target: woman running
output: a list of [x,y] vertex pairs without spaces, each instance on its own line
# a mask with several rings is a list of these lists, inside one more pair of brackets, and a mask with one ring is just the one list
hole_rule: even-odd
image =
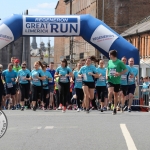
[[51,82],[53,79],[51,73],[48,71],[46,71],[47,65],[48,64],[43,64],[43,71],[45,76],[45,80],[43,80],[43,95],[42,93],[43,97],[43,108],[42,106],[43,110],[46,110],[49,105],[49,85],[48,85],[50,80]]
[[21,111],[25,110],[24,109],[25,101],[29,99],[30,82],[30,71],[26,68],[26,64],[24,63],[22,63],[21,68],[23,69],[19,70],[17,79],[17,83],[18,81],[19,83],[21,94],[21,101],[20,103],[21,107]]
[[93,64],[92,66],[92,61],[96,61],[96,60],[95,56],[91,56],[86,59],[86,62],[85,66],[83,66],[80,70],[78,74],[80,75],[77,75],[81,78],[83,78],[82,87],[84,94],[84,102],[86,106],[86,112],[89,113],[89,107],[90,101],[94,99],[94,95],[95,83],[95,78],[99,77],[98,76],[98,74],[95,66]]
[[[38,99],[42,99],[42,86],[43,88],[42,84],[43,85],[42,81],[46,79],[45,78],[44,72],[40,69],[40,65],[42,69],[43,67],[43,66],[41,62],[39,61],[38,61],[34,63],[34,68],[31,72],[31,79],[32,83],[31,81],[32,89],[32,103],[33,111],[36,111],[36,101],[37,103]],[[41,95],[39,98],[40,93]]]
[[55,78],[59,77],[58,86],[59,94],[59,98],[60,102],[63,106],[62,112],[65,112],[66,111],[66,107],[67,95],[69,93],[70,89],[70,80],[69,78],[73,76],[72,71],[68,66],[67,60],[65,59],[64,58],[61,62],[61,66],[56,69]]
[[74,77],[73,75],[73,79],[75,84],[74,86],[76,94],[77,99],[77,103],[78,107],[77,112],[80,112],[81,110],[81,104],[80,100],[84,101],[83,100],[84,96],[82,86],[82,77],[77,76],[80,74],[78,74],[80,69],[82,65],[81,62],[78,62],[77,64],[77,68],[76,69],[73,73]]
[[96,82],[96,90],[98,95],[98,99],[100,102],[101,108],[101,112],[103,112],[104,106],[105,95],[106,89],[106,69],[104,67],[104,60],[100,60],[99,63],[99,68],[97,68],[98,76],[98,78]]

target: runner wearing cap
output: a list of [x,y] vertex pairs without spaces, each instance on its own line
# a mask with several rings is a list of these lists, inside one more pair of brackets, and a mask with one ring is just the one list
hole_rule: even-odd
[[[16,83],[16,98],[17,104],[16,105],[16,109],[20,109],[20,96],[21,98],[20,92],[19,85],[20,84]],[[22,69],[20,65],[19,64],[20,60],[19,62],[19,59],[15,59],[14,58],[13,63],[14,61],[13,70],[17,72]]]

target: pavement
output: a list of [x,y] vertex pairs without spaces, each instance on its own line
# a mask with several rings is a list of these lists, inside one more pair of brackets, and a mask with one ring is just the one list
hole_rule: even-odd
[[118,112],[117,115],[112,115],[111,111],[101,113],[100,111],[91,111],[88,115],[84,112],[77,112],[74,110],[69,110],[64,113],[60,111],[56,111],[52,110],[47,111],[37,110],[35,113],[31,110],[19,111],[21,110],[5,110],[4,113],[6,114],[8,121],[8,128],[4,136],[0,140],[0,150],[80,150],[142,150],[150,150],[150,112],[123,112],[125,113]]

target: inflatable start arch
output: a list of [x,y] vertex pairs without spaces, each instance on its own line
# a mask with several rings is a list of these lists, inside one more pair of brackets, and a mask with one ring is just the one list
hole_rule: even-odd
[[122,37],[101,21],[89,15],[83,15],[79,16],[75,15],[67,16],[27,16],[17,15],[13,15],[11,16],[0,23],[0,49],[4,47],[13,41],[18,39],[19,37],[24,36],[37,36],[35,37],[42,36],[50,37],[63,36],[81,36],[88,42],[92,45],[104,55],[108,58],[108,54],[110,50],[114,49],[118,51],[118,57],[120,58],[124,56],[128,58],[133,57],[135,60],[135,64],[139,66],[139,53],[137,49],[131,44]]

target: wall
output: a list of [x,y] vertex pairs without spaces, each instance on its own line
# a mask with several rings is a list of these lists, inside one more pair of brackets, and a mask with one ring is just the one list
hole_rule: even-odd
[[[55,37],[54,40],[54,59],[55,67],[57,67],[57,64],[60,64],[60,57],[64,56],[64,48],[65,38],[61,37]],[[55,14],[57,15],[61,15],[65,14],[65,10],[66,8],[64,0],[59,0],[58,3],[58,4],[55,9]]]
[[[119,33],[121,33],[127,29],[132,26],[137,22],[141,20],[145,17],[149,16],[150,12],[149,11],[150,1],[148,0],[105,0],[104,22],[112,28]],[[100,20],[102,17],[102,0],[97,2],[99,3],[98,15]]]

